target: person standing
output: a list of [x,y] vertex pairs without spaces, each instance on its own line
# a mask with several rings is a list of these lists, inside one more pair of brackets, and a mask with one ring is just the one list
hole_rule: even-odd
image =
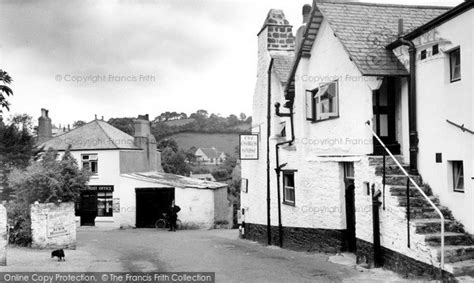
[[177,217],[177,213],[181,210],[179,206],[175,205],[175,201],[173,199],[170,209],[169,217],[170,227],[169,231],[175,231],[176,233],[176,225]]

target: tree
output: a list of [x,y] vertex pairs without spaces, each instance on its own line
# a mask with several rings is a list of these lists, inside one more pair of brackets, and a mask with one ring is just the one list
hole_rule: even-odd
[[178,152],[178,147],[177,142],[173,139],[164,139],[160,141],[157,146],[158,150],[163,151],[168,148],[172,150],[174,153]]
[[8,182],[9,186],[15,189],[15,197],[13,203],[9,203],[7,207],[8,213],[8,221],[12,228],[10,234],[10,242],[21,245],[29,245],[31,242],[31,221],[29,211],[30,205],[35,202],[73,202],[77,200],[80,190],[86,187],[91,174],[85,169],[79,170],[76,160],[73,158],[68,149],[59,161],[57,158],[58,154],[53,150],[46,151],[42,156],[41,161],[33,161],[24,169],[14,169],[8,176]]
[[77,128],[82,126],[86,124],[86,122],[81,120],[76,120],[78,121],[74,121],[72,126],[74,127],[72,128]]
[[12,79],[8,73],[0,69],[0,82],[3,84],[0,84],[0,113],[2,113],[2,109],[5,108],[9,111],[9,102],[7,101],[7,97],[13,95],[12,89],[7,85],[11,84],[12,80]]
[[134,135],[134,127],[133,118],[112,118],[108,120],[108,123],[113,126],[130,135]]
[[240,113],[240,115],[239,116],[241,121],[244,122],[245,122],[245,121],[247,117],[245,113]]
[[30,131],[28,126],[24,126],[20,129],[18,124],[12,122],[8,125],[6,125],[0,120],[0,185],[3,189],[1,198],[4,200],[8,200],[11,198],[12,188],[8,186],[7,177],[10,172],[13,168],[18,168],[23,169],[28,165],[34,154],[34,139]]
[[17,128],[21,130],[25,130],[29,132],[29,133],[33,133],[33,119],[30,115],[26,114],[15,114],[11,119],[11,124],[14,124]]
[[175,153],[169,146],[162,151],[162,165],[164,172],[174,174],[185,176],[189,176],[191,170],[189,166],[185,161],[185,153],[181,150]]

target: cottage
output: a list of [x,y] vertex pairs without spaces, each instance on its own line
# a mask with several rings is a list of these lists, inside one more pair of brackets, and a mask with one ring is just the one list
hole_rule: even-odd
[[223,152],[218,151],[215,147],[210,147],[212,148],[198,148],[195,153],[196,159],[196,160],[199,164],[206,165],[219,165],[223,163],[226,159],[226,154]]
[[[281,10],[271,10],[258,34],[258,74],[253,103],[253,128],[260,137],[259,150],[265,158],[242,161],[242,177],[248,180],[247,187],[241,198],[247,238],[297,249],[332,251],[346,250],[356,253],[359,260],[418,275],[439,273],[440,268],[451,275],[464,275],[474,271],[474,204],[472,177],[466,176],[473,173],[473,131],[474,125],[472,91],[472,34],[460,33],[461,27],[472,26],[473,2],[468,1],[454,8],[439,7],[314,1],[312,6],[303,6],[303,24],[293,38],[292,29]],[[445,233],[442,238],[439,210],[443,212]],[[407,199],[407,181],[410,192]]]
[[41,142],[39,146],[44,149],[53,148],[61,154],[69,147],[80,167],[86,168],[92,172],[88,188],[81,192],[80,200],[76,204],[77,224],[83,226],[94,226],[110,228],[129,227],[154,227],[155,223],[167,210],[173,200],[182,208],[178,216],[184,225],[203,228],[211,228],[216,221],[227,220],[228,206],[226,184],[204,181],[162,172],[160,152],[156,148],[156,141],[150,130],[150,123],[147,115],[139,116],[134,122],[135,133],[133,137],[121,131],[102,120],[96,119],[82,126],[52,138],[51,123],[47,110],[42,109],[42,115],[39,119],[39,138]]

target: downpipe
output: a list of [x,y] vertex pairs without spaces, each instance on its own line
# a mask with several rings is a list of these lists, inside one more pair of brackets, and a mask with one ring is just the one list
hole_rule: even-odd
[[380,234],[380,207],[382,203],[380,202],[379,198],[382,194],[380,190],[375,191],[373,186],[372,188],[372,199],[373,231],[373,237],[374,267],[378,268],[382,266],[383,264],[381,253]]
[[276,102],[275,107],[275,114],[279,117],[290,117],[291,139],[283,142],[278,143],[275,145],[276,161],[276,168],[275,168],[277,179],[277,187],[278,209],[278,220],[279,242],[279,246],[283,248],[283,233],[281,211],[281,206],[280,179],[282,168],[288,164],[286,163],[280,165],[279,155],[279,151],[280,147],[287,144],[292,145],[295,140],[294,130],[293,107],[293,102],[294,101],[290,100],[285,103],[284,107],[289,108],[290,113],[281,113],[280,108],[281,104]]

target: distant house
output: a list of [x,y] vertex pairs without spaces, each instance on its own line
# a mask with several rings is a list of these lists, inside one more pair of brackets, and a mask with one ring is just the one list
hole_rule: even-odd
[[229,210],[228,205],[226,184],[195,179],[162,172],[160,152],[156,149],[156,141],[150,130],[150,122],[147,115],[140,115],[134,122],[135,134],[131,136],[123,132],[104,121],[96,119],[84,125],[57,136],[53,136],[51,121],[46,110],[42,108],[42,115],[39,119],[38,133],[39,141],[38,147],[45,149],[56,149],[61,156],[69,146],[72,155],[78,162],[80,168],[86,168],[92,172],[87,188],[80,191],[80,198],[76,204],[76,222],[82,226],[94,226],[110,228],[131,227],[154,227],[155,222],[167,211],[174,199],[181,209],[178,215],[183,224],[203,228],[212,228],[215,222],[227,220]]
[[211,181],[215,182],[216,181],[212,174],[208,173],[202,174],[193,174],[191,171],[190,176],[192,178],[202,180],[209,181]]
[[221,164],[226,160],[226,156],[224,152],[219,151],[214,147],[210,148],[199,148],[197,149],[195,154],[196,158],[196,161],[201,164],[208,165],[217,165]]

